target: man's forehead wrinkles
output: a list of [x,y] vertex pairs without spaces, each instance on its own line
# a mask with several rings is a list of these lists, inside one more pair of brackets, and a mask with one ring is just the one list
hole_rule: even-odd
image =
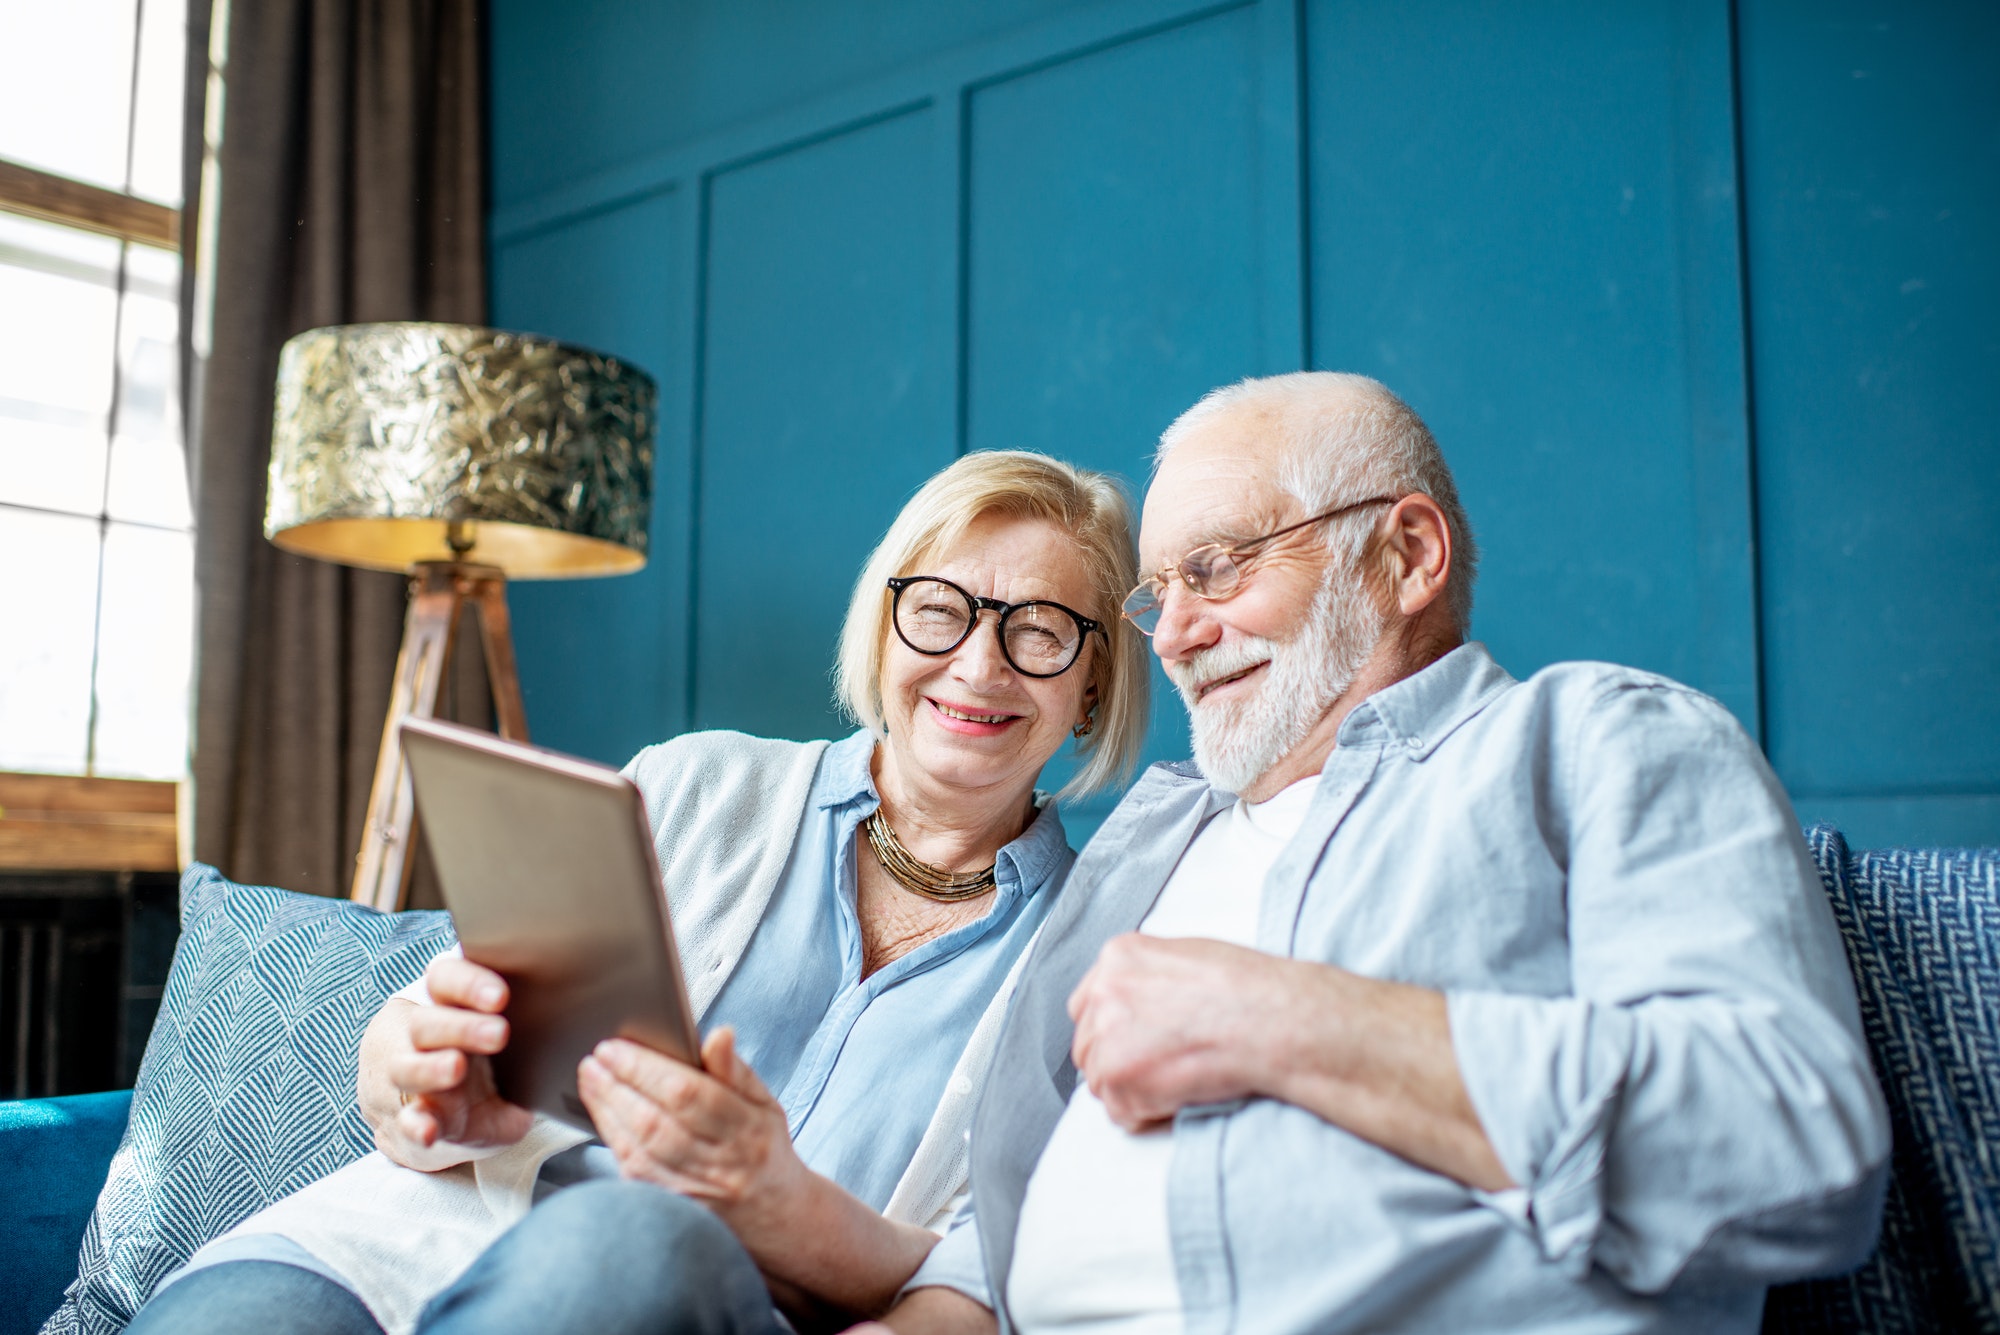
[[1260,413],[1232,412],[1191,434],[1162,461],[1142,513],[1140,553],[1144,564],[1155,570],[1200,545],[1242,542],[1268,531],[1282,521],[1289,499],[1276,483],[1276,458]]
[[1253,511],[1244,512],[1232,517],[1209,523],[1186,535],[1188,547],[1207,545],[1233,546],[1250,540],[1279,526],[1278,520],[1269,513],[1266,507],[1259,507]]
[[1161,561],[1172,560],[1197,547],[1211,544],[1226,546],[1248,541],[1290,521],[1283,504],[1275,498],[1239,494],[1232,496],[1218,494],[1212,502],[1177,520],[1170,529],[1160,529],[1147,547],[1156,546],[1164,550],[1145,552],[1146,557]]
[[1240,512],[1217,507],[1204,507],[1196,512],[1176,516],[1170,525],[1157,526],[1145,534],[1147,541],[1142,542],[1147,558],[1157,561],[1169,560],[1196,546],[1216,541],[1240,525],[1243,517]]

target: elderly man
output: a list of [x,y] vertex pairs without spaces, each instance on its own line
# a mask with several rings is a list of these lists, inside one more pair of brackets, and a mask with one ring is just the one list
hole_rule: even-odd
[[1167,430],[1143,516],[1142,568],[1158,571],[1126,603],[1190,708],[1198,766],[1156,766],[1090,843],[1023,977],[972,1133],[973,1199],[885,1320],[899,1331],[1012,1329],[1127,1335],[1336,1331],[1754,1332],[1768,1284],[1856,1265],[1873,1245],[1889,1141],[1839,940],[1785,795],[1755,746],[1715,701],[1655,675],[1603,664],[1560,664],[1517,682],[1466,636],[1475,555],[1451,477],[1423,422],[1385,388],[1362,377],[1300,373],[1215,391]]

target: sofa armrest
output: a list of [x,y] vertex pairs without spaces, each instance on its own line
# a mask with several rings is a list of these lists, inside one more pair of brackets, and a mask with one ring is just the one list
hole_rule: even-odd
[[63,1292],[75,1277],[81,1239],[125,1129],[132,1098],[130,1090],[45,1099],[0,1102],[0,1237],[9,1253],[7,1265],[0,1267],[0,1335],[32,1335],[61,1302]]

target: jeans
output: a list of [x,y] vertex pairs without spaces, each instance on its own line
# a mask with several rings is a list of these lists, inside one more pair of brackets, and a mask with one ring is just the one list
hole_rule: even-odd
[[[424,1309],[415,1329],[424,1335],[784,1335],[755,1264],[728,1229],[701,1205],[650,1183],[595,1181],[559,1191],[533,1209]],[[383,1335],[380,1327],[350,1290],[308,1270],[275,1262],[236,1260],[198,1270],[161,1291],[127,1328],[131,1335]]]

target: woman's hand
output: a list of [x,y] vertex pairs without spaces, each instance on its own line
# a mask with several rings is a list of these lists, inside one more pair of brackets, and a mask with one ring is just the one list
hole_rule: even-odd
[[788,1311],[812,1314],[816,1324],[825,1325],[828,1310],[863,1316],[886,1308],[938,1239],[918,1227],[890,1221],[832,1181],[808,1169],[792,1146],[786,1112],[735,1050],[733,1031],[723,1027],[703,1043],[699,1070],[628,1041],[607,1040],[579,1065],[579,1089],[598,1130],[626,1176],[655,1182],[706,1204],[738,1237]]
[[829,1310],[864,1315],[886,1308],[938,1239],[922,1229],[889,1221],[835,1183],[806,1167],[792,1145],[786,1112],[735,1050],[733,1031],[723,1027],[703,1042],[699,1069],[621,1039],[604,1041],[579,1066],[579,1090],[605,1144],[614,1151],[624,1175],[657,1183],[704,1203],[729,1227],[762,1270],[782,1305],[824,1327]]
[[814,1178],[793,1149],[785,1111],[735,1050],[733,1031],[723,1027],[703,1042],[699,1069],[626,1040],[603,1041],[579,1066],[579,1090],[603,1140],[616,1156],[625,1176],[659,1184],[706,1204],[734,1230],[754,1256],[763,1240],[779,1246],[787,1221],[797,1219],[797,1203]]
[[492,1154],[521,1140],[532,1124],[532,1114],[496,1095],[490,1058],[506,1046],[508,1023],[500,1014],[508,1002],[507,984],[497,973],[456,956],[440,956],[426,970],[425,981],[434,1004],[424,1005],[394,997],[369,1025],[362,1042],[358,1083],[362,1112],[375,1130],[377,1147],[394,1162],[423,1171],[436,1171]]

